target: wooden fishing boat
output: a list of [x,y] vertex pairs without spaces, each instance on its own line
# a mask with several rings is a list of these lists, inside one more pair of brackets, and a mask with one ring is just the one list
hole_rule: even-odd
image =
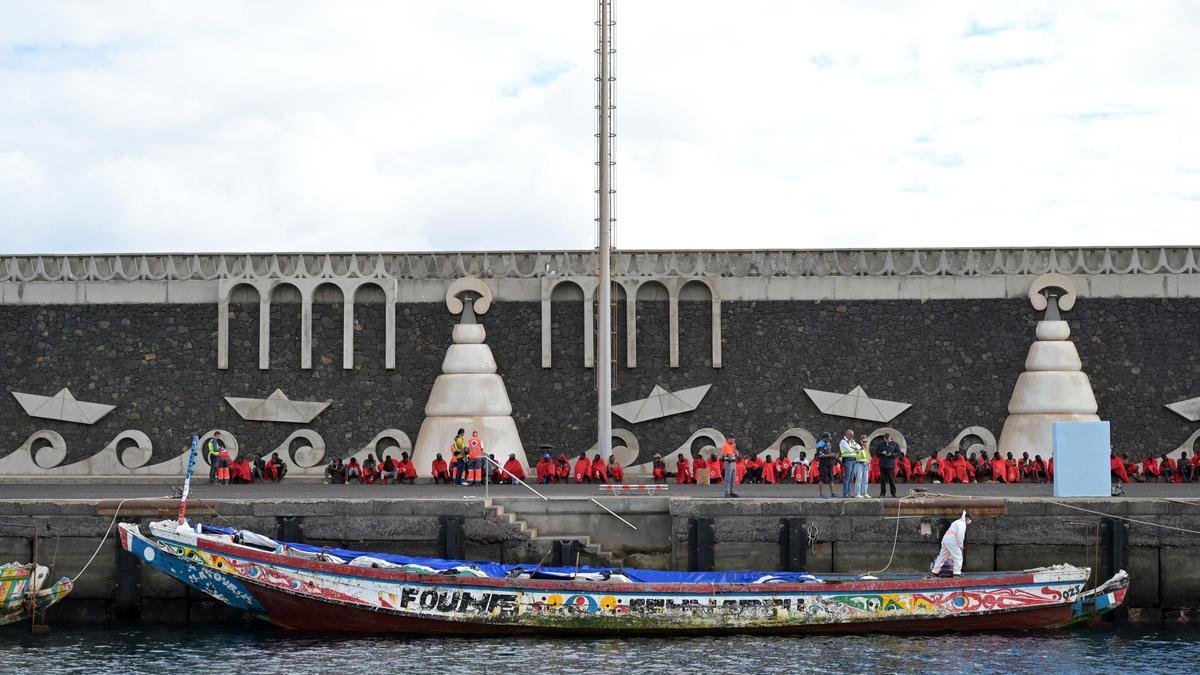
[[73,582],[65,577],[46,587],[49,571],[46,566],[18,563],[0,564],[0,625],[30,620],[35,612],[40,614],[67,595],[73,588]]
[[696,634],[731,632],[775,634],[1054,629],[1094,618],[1122,604],[1129,584],[1124,570],[1092,590],[1084,590],[1091,570],[1065,565],[1010,572],[974,573],[946,579],[927,575],[888,575],[880,577],[824,576],[787,572],[680,572],[600,568],[559,568],[406,557],[280,542],[249,532],[164,521],[150,524],[148,535],[133,524],[120,523],[121,546],[148,564],[228,604],[286,629],[427,634],[655,634]]

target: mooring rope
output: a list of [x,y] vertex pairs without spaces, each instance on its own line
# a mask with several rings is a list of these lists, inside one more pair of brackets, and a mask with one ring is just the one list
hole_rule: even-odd
[[113,518],[105,532],[98,546],[90,558],[75,576],[71,579],[73,583],[79,579],[98,555],[108,537],[117,521],[121,509],[125,502],[138,498],[126,498],[118,503],[117,507],[114,513]]

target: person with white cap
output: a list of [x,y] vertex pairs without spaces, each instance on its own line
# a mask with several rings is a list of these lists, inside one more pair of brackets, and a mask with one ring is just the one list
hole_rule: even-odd
[[973,522],[968,512],[963,511],[961,517],[952,523],[942,539],[940,552],[930,569],[935,576],[958,576],[962,574],[963,558],[963,550],[967,525]]

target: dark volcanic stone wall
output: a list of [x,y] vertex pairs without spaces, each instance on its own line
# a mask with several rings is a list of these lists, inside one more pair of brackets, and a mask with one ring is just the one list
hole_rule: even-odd
[[[320,303],[313,305],[313,369],[299,369],[300,305],[278,302],[271,309],[271,370],[257,370],[257,302],[232,306],[229,370],[216,370],[216,307],[204,305],[0,306],[5,338],[0,349],[0,383],[6,390],[51,395],[66,385],[79,399],[115,404],[119,407],[96,425],[87,426],[29,418],[9,394],[0,399],[0,450],[13,450],[38,429],[58,430],[68,442],[68,463],[98,451],[124,429],[141,429],[154,441],[156,462],[183,451],[191,434],[215,428],[232,429],[245,449],[273,449],[300,425],[243,422],[222,396],[264,397],[277,387],[296,400],[334,400],[311,425],[339,455],[361,448],[381,430],[395,427],[416,438],[430,386],[439,372],[454,320],[440,302],[397,306],[397,369],[383,369],[384,305],[360,302],[355,307],[355,370],[342,370],[342,304]],[[667,304],[638,301],[638,369],[625,368],[624,307],[616,312],[614,403],[645,397],[656,383],[672,390],[710,383],[714,386],[696,412],[634,425],[615,417],[614,426],[630,429],[640,440],[643,460],[682,445],[694,430],[707,426],[738,435],[741,446],[763,448],[789,427],[803,427],[815,433],[851,427],[868,431],[882,425],[820,415],[802,389],[845,391],[860,383],[871,396],[913,403],[913,407],[891,422],[918,452],[945,446],[965,427],[979,424],[999,436],[1013,384],[1021,371],[1037,317],[1025,300],[825,302],[725,302],[722,307],[724,368],[711,369],[710,303],[680,303],[680,369],[669,369]],[[1112,420],[1116,447],[1135,452],[1174,448],[1197,428],[1162,405],[1200,394],[1200,300],[1084,299],[1066,316],[1105,419]],[[593,444],[595,396],[593,371],[583,367],[582,303],[558,300],[552,309],[553,369],[541,368],[539,304],[499,302],[482,318],[513,402],[515,418],[528,451],[545,442],[574,452]]]

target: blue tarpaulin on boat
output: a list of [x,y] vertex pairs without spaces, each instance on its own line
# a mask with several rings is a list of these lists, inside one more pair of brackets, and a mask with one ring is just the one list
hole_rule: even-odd
[[[804,572],[784,572],[738,571],[716,572],[685,572],[603,567],[538,567],[534,565],[509,565],[486,561],[449,560],[437,558],[417,557],[316,546],[289,542],[278,542],[293,549],[309,553],[324,553],[335,556],[349,562],[355,558],[364,557],[376,558],[397,565],[421,565],[438,571],[451,570],[461,567],[473,567],[489,577],[504,578],[514,571],[532,572],[536,568],[539,576],[569,578],[573,575],[602,575],[610,572],[622,574],[632,581],[643,583],[722,583],[743,584],[776,582],[799,583],[820,581],[817,577]],[[233,536],[237,532],[233,529],[203,525],[203,532]]]

